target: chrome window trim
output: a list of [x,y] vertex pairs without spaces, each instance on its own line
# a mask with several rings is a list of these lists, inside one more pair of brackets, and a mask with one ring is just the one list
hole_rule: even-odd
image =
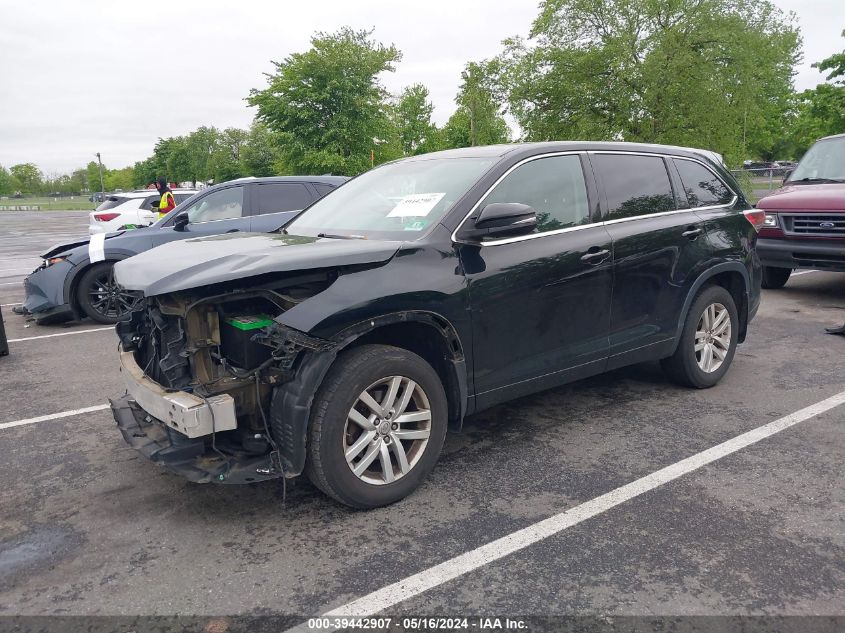
[[[704,162],[696,158],[680,156],[675,154],[664,154],[648,152],[616,150],[571,150],[528,157],[513,165],[484,192],[452,233],[451,238],[453,242],[485,247],[507,244],[561,234],[594,227],[677,214],[730,208],[734,206],[738,200],[738,196],[735,190],[730,186]],[[724,204],[685,208],[645,215],[641,215],[611,220],[604,220],[587,224],[550,231],[485,242],[470,242],[458,239],[457,234],[469,218],[478,208],[481,203],[490,193],[496,187],[513,171],[524,164],[539,159],[558,156],[573,155],[579,156],[582,154],[606,154],[648,156],[653,157],[686,160],[700,164],[722,182],[734,196],[730,202]],[[667,176],[671,183],[671,177],[667,171]]]
[[644,215],[640,215],[623,218],[619,218],[611,220],[606,220],[601,223],[603,225],[611,225],[636,220],[642,220],[684,213],[692,213],[700,209],[687,208],[685,209],[678,209]]

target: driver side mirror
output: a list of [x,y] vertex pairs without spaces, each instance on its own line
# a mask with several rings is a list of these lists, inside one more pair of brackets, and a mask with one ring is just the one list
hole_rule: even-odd
[[470,217],[471,226],[461,231],[460,237],[479,240],[489,237],[508,237],[529,234],[533,232],[537,225],[536,211],[528,205],[517,203],[492,203],[483,207],[478,214]]
[[187,213],[183,213],[177,216],[174,220],[173,227],[174,231],[184,231],[186,226],[189,224],[189,218]]

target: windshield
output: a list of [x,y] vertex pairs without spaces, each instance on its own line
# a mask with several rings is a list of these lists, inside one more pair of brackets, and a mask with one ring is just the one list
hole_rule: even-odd
[[298,235],[315,236],[322,233],[327,236],[414,240],[439,221],[453,205],[497,159],[493,158],[433,158],[392,163],[372,170],[350,181],[315,203],[285,227],[287,232]]
[[787,181],[793,183],[804,180],[827,180],[845,182],[845,136],[816,142],[803,157],[794,171]]

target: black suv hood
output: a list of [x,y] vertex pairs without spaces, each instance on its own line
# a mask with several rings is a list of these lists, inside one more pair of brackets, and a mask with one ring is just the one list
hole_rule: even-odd
[[402,242],[320,238],[266,233],[239,233],[220,235],[169,243],[117,263],[115,267],[115,280],[127,290],[141,291],[147,297],[269,273],[386,262],[397,252]]

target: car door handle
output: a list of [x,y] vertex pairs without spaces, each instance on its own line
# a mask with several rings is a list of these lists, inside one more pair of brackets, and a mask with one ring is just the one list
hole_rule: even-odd
[[240,229],[231,229],[227,231],[225,232],[228,233],[240,232]]
[[606,249],[599,250],[599,247],[591,247],[580,259],[584,262],[593,265],[599,264],[606,260],[610,255],[610,251]]
[[691,240],[694,240],[703,233],[703,229],[701,228],[688,227],[688,229],[682,233],[682,236],[686,237]]

